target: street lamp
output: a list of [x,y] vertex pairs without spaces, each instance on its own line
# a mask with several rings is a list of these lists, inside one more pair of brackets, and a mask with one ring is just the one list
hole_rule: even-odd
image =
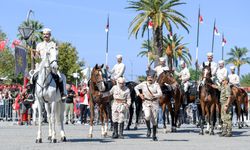
[[77,79],[80,78],[79,73],[77,73],[77,70],[74,74],[73,72],[73,76],[76,80],[76,88],[77,86]]
[[[28,40],[34,31],[34,29],[30,26],[29,21],[30,14],[34,12],[32,10],[28,10],[30,11],[28,12],[26,21],[28,24],[28,26],[22,26],[18,28],[18,30],[21,35],[25,41],[25,46],[28,46],[27,40]],[[31,68],[33,71],[34,67],[34,63],[33,52],[31,49]]]

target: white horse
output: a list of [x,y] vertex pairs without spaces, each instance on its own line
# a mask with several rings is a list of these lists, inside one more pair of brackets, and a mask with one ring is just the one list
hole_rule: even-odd
[[[50,49],[50,52],[46,54],[46,58],[43,59],[40,65],[40,67],[38,71],[38,78],[35,87],[35,98],[38,103],[38,111],[39,115],[38,120],[38,134],[36,139],[36,143],[42,143],[42,132],[41,128],[42,116],[42,106],[44,102],[45,104],[45,109],[46,109],[49,126],[49,134],[48,138],[51,142],[55,143],[57,142],[56,137],[56,132],[55,127],[56,121],[60,126],[61,130],[60,132],[62,141],[65,142],[66,140],[63,123],[64,117],[63,115],[64,113],[65,104],[61,101],[61,97],[60,93],[59,88],[56,87],[56,83],[52,76],[52,73],[56,74],[57,72],[58,65],[57,64],[57,57],[58,53],[56,49]],[[66,82],[66,78],[65,76],[61,74],[61,78],[62,78],[64,83]]]

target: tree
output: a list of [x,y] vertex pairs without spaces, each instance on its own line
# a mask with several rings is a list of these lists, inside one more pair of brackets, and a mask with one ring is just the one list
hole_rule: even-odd
[[[178,62],[178,60],[183,60],[189,67],[191,64],[191,62],[192,58],[187,47],[185,46],[188,44],[182,44],[183,37],[181,36],[177,36],[177,34],[174,34],[171,38],[169,34],[166,38],[164,35],[163,40],[163,49],[167,50],[162,52],[164,53],[161,55],[167,55],[172,56],[167,58],[174,58],[171,60],[172,59],[167,59],[170,61],[175,63],[175,64],[177,68]],[[140,56],[142,57],[144,56],[149,57],[150,60],[154,61],[158,58],[157,57],[155,53],[155,49],[153,47],[153,40],[150,40],[150,44],[148,47],[148,42],[146,39],[144,42],[143,40],[142,47],[140,48],[144,49],[136,56]],[[151,52],[149,53],[148,54],[148,49]],[[169,61],[169,66],[171,66],[171,64]]]
[[[196,70],[191,68],[189,68],[190,74],[190,80],[193,81],[198,81],[200,77],[202,72],[199,70],[197,70],[197,76],[196,74]],[[196,77],[197,77],[197,78],[196,79]]]
[[78,54],[75,47],[73,47],[70,43],[66,42],[62,42],[64,43],[60,43],[58,47],[59,53],[58,60],[59,70],[66,75],[68,81],[73,82],[74,80],[74,79],[72,75],[75,71],[80,72],[81,68],[84,64],[84,62],[83,61],[79,61]]
[[191,64],[192,58],[190,53],[189,52],[188,48],[185,46],[188,44],[184,43],[183,45],[182,41],[184,37],[180,36],[179,36],[176,34],[175,34],[172,36],[168,35],[166,38],[165,36],[163,40],[164,45],[164,49],[166,50],[164,54],[168,56],[168,64],[171,71],[173,66],[173,62],[175,65],[175,67],[178,67],[178,60],[183,60],[189,67]]
[[245,48],[240,48],[236,46],[233,48],[231,48],[230,52],[226,54],[230,56],[226,61],[225,59],[226,64],[234,64],[237,68],[238,72],[237,73],[240,77],[240,67],[245,64],[250,64],[250,57],[246,57],[249,50],[248,49],[244,47]]
[[151,20],[153,24],[153,31],[154,47],[156,51],[156,55],[160,58],[163,54],[162,52],[163,50],[163,27],[165,26],[168,31],[172,30],[171,29],[171,23],[175,25],[178,29],[180,24],[185,30],[189,32],[188,28],[189,24],[185,21],[186,17],[182,14],[173,8],[173,7],[185,4],[179,0],[139,0],[137,1],[128,1],[129,5],[130,6],[126,8],[128,9],[132,9],[139,13],[138,14],[132,21],[130,24],[129,28],[130,32],[130,36],[133,35],[137,38],[138,33],[141,28],[142,30],[142,38],[146,29],[147,29],[149,20]]
[[[8,79],[14,79],[14,70],[15,68],[14,64],[15,64],[13,52],[11,50],[7,45],[1,53],[0,51],[0,77],[4,77],[8,76]],[[0,41],[8,39],[7,38],[7,37],[5,33],[0,30]]]
[[250,73],[249,73],[245,75],[242,75],[240,82],[241,86],[245,87],[249,87],[250,85]]

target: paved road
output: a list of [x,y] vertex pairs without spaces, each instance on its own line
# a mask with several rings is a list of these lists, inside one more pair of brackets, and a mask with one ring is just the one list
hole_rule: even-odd
[[[89,125],[66,125],[65,129],[68,142],[64,143],[60,142],[55,144],[47,142],[48,125],[43,125],[43,143],[39,144],[36,144],[35,141],[37,130],[37,126],[23,126],[13,125],[9,122],[0,122],[0,150],[42,150],[67,149],[71,150],[86,149],[90,150],[92,149],[99,150],[97,149],[105,150],[103,149],[114,150],[128,150],[167,149],[199,150],[210,150],[219,149],[224,150],[231,149],[244,150],[249,149],[250,145],[250,128],[238,129],[234,128],[233,137],[229,138],[220,138],[217,134],[213,136],[207,135],[202,136],[198,134],[199,130],[192,125],[184,125],[179,129],[177,133],[163,133],[163,129],[158,129],[158,137],[159,141],[155,142],[145,137],[146,130],[145,125],[140,125],[139,130],[135,130],[125,131],[125,139],[117,139],[115,140],[109,137],[105,138],[101,138],[100,126],[95,126],[94,131],[94,136],[91,140],[87,137],[88,129]],[[109,136],[112,134],[109,132]],[[215,132],[218,133],[217,129]]]

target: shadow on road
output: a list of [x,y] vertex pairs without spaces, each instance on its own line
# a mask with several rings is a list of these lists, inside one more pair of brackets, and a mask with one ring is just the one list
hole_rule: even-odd
[[91,138],[93,139],[90,138],[88,139],[68,139],[68,142],[76,143],[81,142],[95,142],[106,143],[110,143],[115,141],[108,139],[95,139]]
[[177,139],[179,140],[175,139],[162,139],[164,140],[160,140],[158,141],[163,141],[176,142],[188,142],[190,140],[182,139]]

